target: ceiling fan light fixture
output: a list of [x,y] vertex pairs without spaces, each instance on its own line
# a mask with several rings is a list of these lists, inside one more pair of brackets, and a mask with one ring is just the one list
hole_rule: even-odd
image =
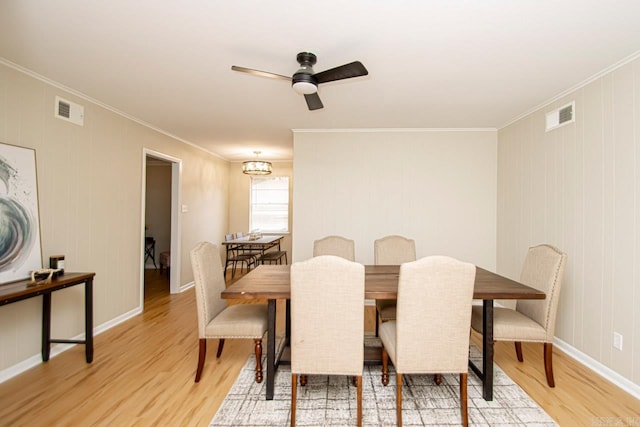
[[256,155],[256,160],[244,161],[242,167],[242,173],[250,175],[268,175],[272,173],[272,166],[271,162],[266,161],[262,161],[257,159],[261,151],[253,151]]
[[296,93],[304,95],[312,94],[317,92],[317,87],[314,83],[303,81],[299,81],[301,82],[295,82],[291,85]]

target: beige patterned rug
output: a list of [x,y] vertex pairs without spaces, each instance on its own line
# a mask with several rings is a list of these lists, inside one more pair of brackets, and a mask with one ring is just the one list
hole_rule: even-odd
[[[265,401],[265,383],[256,384],[254,380],[255,360],[251,355],[209,426],[288,426],[290,422],[291,376],[289,366],[280,366],[276,374],[274,400]],[[488,402],[482,398],[481,382],[472,371],[468,376],[468,394],[469,424],[476,426],[556,426],[555,422],[517,385],[499,368],[495,365],[494,401]],[[461,425],[458,375],[444,375],[441,386],[435,385],[432,375],[405,375],[403,391],[403,426],[434,426]],[[307,387],[298,387],[297,426],[356,426],[356,389],[346,377],[309,376]],[[392,426],[396,424],[395,397],[396,389],[395,372],[390,372],[390,384],[385,387],[381,385],[380,366],[365,366],[363,377],[363,426]],[[472,348],[472,359],[479,360],[480,354],[476,348]]]

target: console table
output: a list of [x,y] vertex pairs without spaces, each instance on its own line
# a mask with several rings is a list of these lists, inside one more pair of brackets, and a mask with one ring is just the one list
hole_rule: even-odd
[[[93,361],[93,279],[96,273],[77,273],[65,272],[64,274],[52,279],[49,283],[38,282],[36,285],[28,280],[23,280],[0,285],[0,306],[42,295],[43,299],[42,310],[42,358],[45,362],[49,360],[51,343],[84,344],[87,364]],[[55,291],[80,284],[85,284],[85,340],[51,339],[51,293]]]

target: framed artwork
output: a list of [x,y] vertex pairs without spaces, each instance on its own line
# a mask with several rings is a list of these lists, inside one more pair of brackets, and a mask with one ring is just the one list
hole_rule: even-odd
[[0,284],[27,278],[32,270],[41,269],[42,265],[38,203],[35,150],[6,144],[0,142]]

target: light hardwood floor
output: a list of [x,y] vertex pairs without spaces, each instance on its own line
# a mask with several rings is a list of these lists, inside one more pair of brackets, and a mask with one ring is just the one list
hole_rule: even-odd
[[[168,295],[168,281],[158,272],[151,269],[148,273],[144,313],[97,336],[95,344],[95,358],[92,364],[85,364],[83,346],[77,346],[0,385],[0,426],[207,426],[217,410],[253,348],[251,340],[227,341],[221,359],[215,359],[216,342],[211,341],[201,382],[194,384],[198,344],[195,307],[195,295],[193,289],[178,295]],[[554,352],[556,389],[547,388],[545,380],[541,346],[523,344],[525,363],[517,363],[512,344],[496,343],[496,362],[562,426],[577,426],[640,425],[640,401],[627,394],[558,351]],[[366,327],[372,331],[373,315],[368,311]]]

